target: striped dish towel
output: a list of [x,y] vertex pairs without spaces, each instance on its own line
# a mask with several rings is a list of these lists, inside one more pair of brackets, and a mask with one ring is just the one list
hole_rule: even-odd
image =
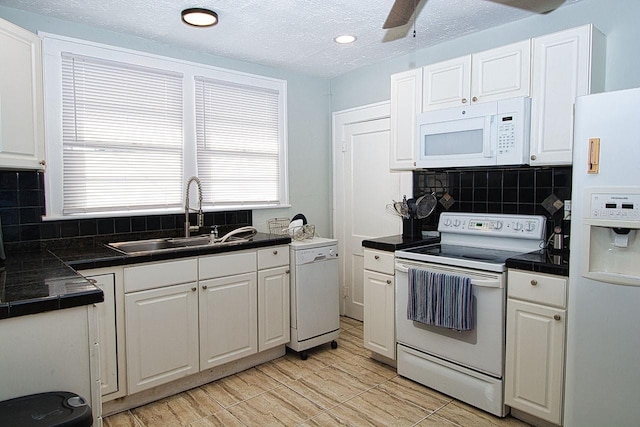
[[407,318],[421,323],[458,330],[470,330],[474,328],[474,320],[472,298],[472,289],[471,280],[467,277],[433,272],[417,268],[409,268],[408,274],[409,282],[407,312]]

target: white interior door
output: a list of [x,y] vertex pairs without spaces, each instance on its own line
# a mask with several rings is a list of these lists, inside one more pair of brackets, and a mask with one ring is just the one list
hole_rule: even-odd
[[340,275],[343,293],[342,314],[359,320],[363,320],[363,257],[362,240],[400,234],[402,225],[400,218],[386,212],[385,206],[393,200],[400,200],[403,194],[411,195],[411,172],[390,171],[389,166],[390,146],[389,103],[382,103],[334,114],[334,213],[335,235],[339,242],[341,264]]

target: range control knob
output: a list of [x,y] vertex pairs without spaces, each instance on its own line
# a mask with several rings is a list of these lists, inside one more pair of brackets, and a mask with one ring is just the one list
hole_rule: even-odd
[[454,227],[459,227],[460,225],[460,220],[456,219],[453,223]]
[[498,230],[502,229],[503,225],[502,221],[497,221],[494,226],[495,231],[496,230]]
[[523,229],[523,227],[522,223],[516,222],[514,224],[514,230],[518,231]]
[[533,222],[529,222],[526,227],[526,231],[531,232],[535,230],[536,226],[537,225]]
[[444,225],[448,227],[451,226],[452,221],[450,220],[452,219],[447,219],[444,221]]
[[333,249],[329,249],[329,254],[330,256],[334,256],[335,254],[335,250]]

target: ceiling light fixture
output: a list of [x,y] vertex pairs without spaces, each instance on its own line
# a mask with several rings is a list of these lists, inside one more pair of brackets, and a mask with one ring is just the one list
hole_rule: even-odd
[[189,25],[199,27],[207,27],[215,25],[218,23],[218,17],[217,13],[207,9],[199,8],[191,8],[181,11],[182,21]]
[[333,39],[336,43],[343,44],[347,44],[355,42],[357,38],[355,36],[351,35],[342,35],[338,36]]

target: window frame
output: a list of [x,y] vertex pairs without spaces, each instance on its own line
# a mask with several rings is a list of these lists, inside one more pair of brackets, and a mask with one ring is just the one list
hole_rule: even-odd
[[278,119],[280,174],[280,199],[278,203],[268,204],[217,204],[203,203],[203,211],[225,211],[237,209],[260,209],[289,207],[287,111],[287,82],[283,80],[246,73],[183,60],[46,33],[38,32],[42,40],[45,111],[45,150],[47,163],[45,177],[45,203],[46,213],[42,220],[50,220],[167,214],[184,212],[184,208],[143,209],[116,211],[63,214],[62,88],[61,64],[63,52],[145,67],[149,67],[183,74],[183,187],[190,176],[197,176],[196,110],[195,91],[196,77],[203,77],[278,91],[279,104]]

